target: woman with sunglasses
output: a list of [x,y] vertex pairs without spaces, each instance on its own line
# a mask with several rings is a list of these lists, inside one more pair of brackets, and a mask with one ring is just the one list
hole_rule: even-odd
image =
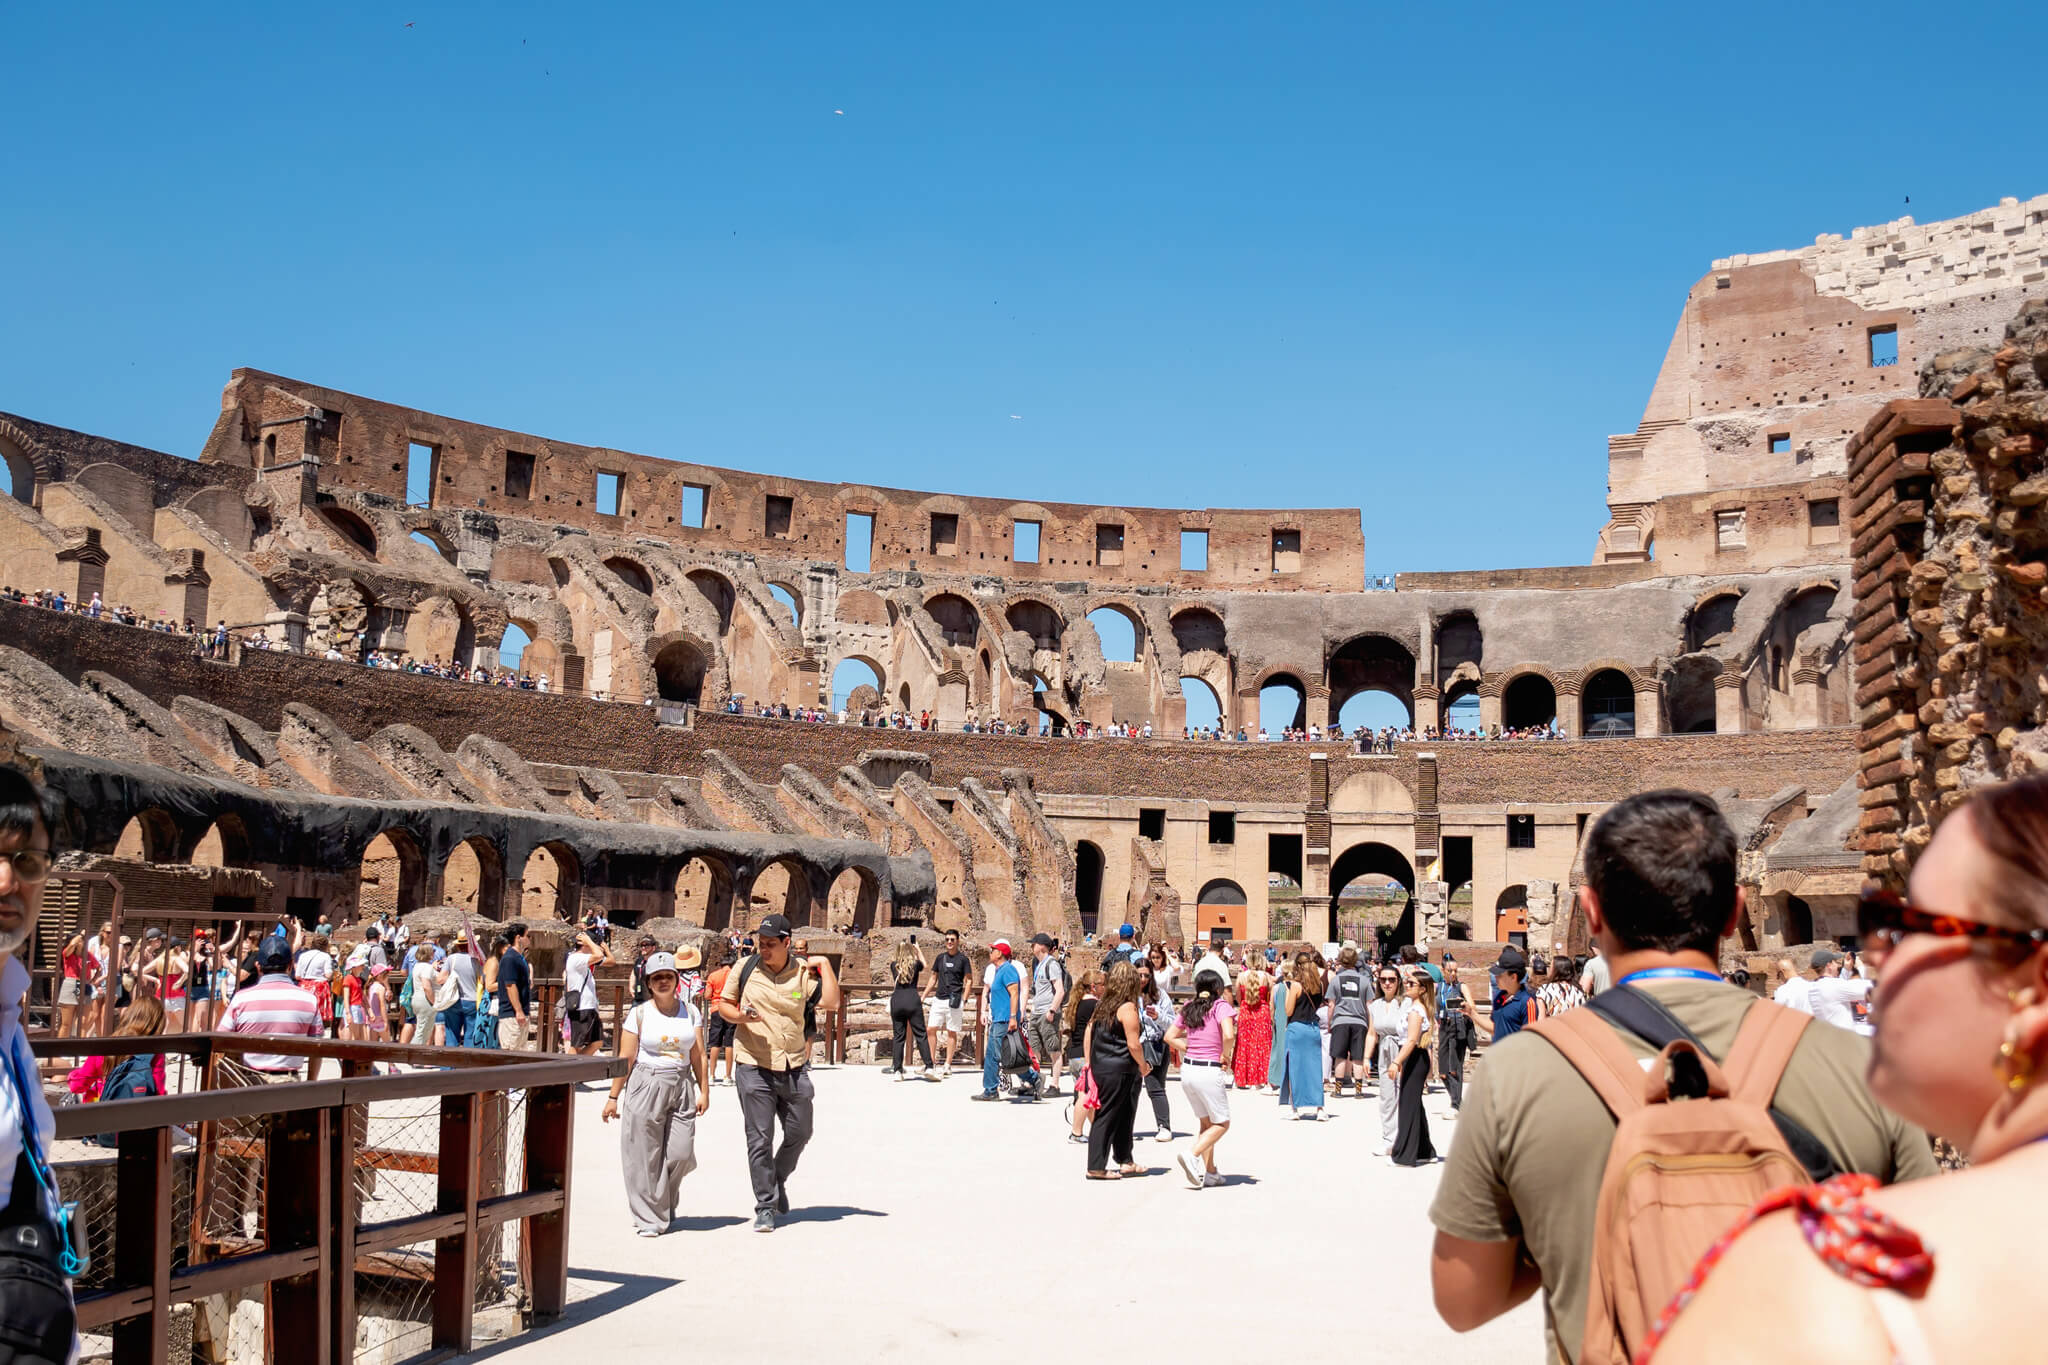
[[[1694,1277],[1704,1281],[1655,1346],[1657,1365],[1726,1360],[1733,1334],[1742,1332],[1744,1360],[2016,1361],[2042,1358],[2037,1315],[2028,1308],[2040,1282],[2027,1223],[2048,1185],[2048,980],[2048,777],[2034,777],[1980,794],[1944,821],[1911,874],[1907,897],[1866,891],[1859,906],[1858,929],[1864,957],[1878,978],[1869,1085],[1885,1106],[1953,1143],[1971,1160],[1970,1169],[1939,1179],[1871,1189],[1867,1177],[1850,1176],[1774,1196],[1707,1255]],[[1758,1321],[1774,1324],[1764,1335],[1741,1330]]]
[[1392,1151],[1398,1135],[1398,1103],[1400,1089],[1398,1059],[1408,1034],[1410,1003],[1402,997],[1401,979],[1396,965],[1388,962],[1377,969],[1376,982],[1379,994],[1368,1006],[1369,1029],[1365,1054],[1377,1062],[1380,1135],[1374,1149],[1374,1156],[1386,1156]]
[[657,1237],[668,1231],[673,1220],[683,1178],[695,1169],[696,1121],[710,1106],[707,1063],[699,1012],[681,995],[678,965],[672,953],[657,952],[646,958],[644,975],[650,999],[634,1007],[623,1020],[619,1054],[629,1071],[614,1078],[600,1120],[621,1120],[621,1162],[629,1212],[639,1237]]

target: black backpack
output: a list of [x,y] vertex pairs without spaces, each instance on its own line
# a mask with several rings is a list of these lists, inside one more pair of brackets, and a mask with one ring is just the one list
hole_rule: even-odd
[[[816,1019],[816,1006],[822,995],[823,985],[819,980],[816,990],[805,996],[803,1035],[807,1042],[815,1041],[819,1032]],[[739,978],[734,994],[734,1001],[741,1002],[743,1009],[744,995],[749,979],[760,962],[758,954],[747,957],[740,967]]]
[[[160,1093],[156,1086],[153,1069],[155,1054],[134,1054],[123,1059],[110,1070],[103,1083],[100,1100],[104,1101],[156,1096]],[[102,1147],[118,1147],[118,1134],[98,1134],[88,1140]]]

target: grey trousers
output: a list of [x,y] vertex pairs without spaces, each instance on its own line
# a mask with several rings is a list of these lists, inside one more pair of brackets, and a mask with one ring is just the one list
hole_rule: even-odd
[[1390,1146],[1396,1141],[1398,1126],[1397,1109],[1400,1085],[1396,1062],[1405,1040],[1402,1036],[1382,1035],[1379,1040],[1378,1061],[1378,1099],[1383,1141]]
[[666,1231],[674,1215],[681,1182],[697,1165],[694,1153],[696,1114],[694,1075],[687,1069],[640,1065],[630,1072],[620,1100],[621,1160],[628,1207],[636,1229]]
[[[743,1063],[737,1067],[736,1085],[743,1121],[756,1213],[778,1210],[786,1180],[793,1171],[813,1132],[814,1087],[806,1067],[790,1071],[771,1071]],[[779,1149],[774,1144],[774,1127],[779,1118],[783,1138]]]

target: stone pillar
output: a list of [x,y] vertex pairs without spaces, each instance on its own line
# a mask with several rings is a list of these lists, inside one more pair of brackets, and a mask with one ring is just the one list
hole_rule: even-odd
[[106,566],[110,558],[102,545],[99,527],[64,528],[65,545],[55,556],[60,565],[70,564],[75,569],[75,579],[57,584],[71,596],[81,610],[89,604],[94,593],[103,592]]
[[1795,728],[1813,728],[1819,725],[1822,712],[1821,671],[1808,665],[1793,668],[1791,675],[1791,692],[1793,724]]
[[1416,686],[1413,691],[1415,723],[1418,732],[1440,724],[1441,691],[1433,684],[1424,683]]
[[1715,697],[1715,727],[1718,734],[1735,734],[1744,732],[1743,674],[1733,671],[1723,671],[1714,679]]
[[1326,684],[1309,684],[1305,704],[1305,719],[1307,725],[1327,728],[1330,720],[1330,691]]
[[1310,895],[1305,892],[1300,899],[1302,910],[1301,938],[1308,942],[1317,945],[1331,941],[1335,935],[1332,898],[1326,894],[1320,895]]
[[1418,947],[1449,940],[1449,908],[1450,888],[1448,884],[1440,881],[1423,881],[1418,886],[1416,893],[1415,922]]
[[1529,944],[1534,948],[1543,948],[1555,951],[1564,946],[1566,926],[1558,921],[1558,885],[1555,881],[1533,880],[1526,884]]
[[175,567],[165,575],[166,593],[166,609],[174,623],[188,618],[201,626],[206,624],[210,577],[204,566],[204,552],[196,549],[172,551]]
[[1231,715],[1225,717],[1226,730],[1234,736],[1237,729],[1241,728],[1254,737],[1258,719],[1259,695],[1257,688],[1239,690],[1235,695],[1235,703]]
[[303,613],[288,611],[272,611],[264,617],[264,633],[274,645],[295,652],[303,648],[308,620]]
[[1560,731],[1568,739],[1582,738],[1582,721],[1580,699],[1580,682],[1576,677],[1569,679],[1560,679],[1556,688],[1557,718]]
[[1638,684],[1635,694],[1635,736],[1640,737],[1655,737],[1661,734],[1661,707],[1662,697],[1661,688],[1653,680]]

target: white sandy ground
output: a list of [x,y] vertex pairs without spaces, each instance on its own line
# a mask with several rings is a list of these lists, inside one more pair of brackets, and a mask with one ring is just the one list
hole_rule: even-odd
[[[1399,1169],[1376,1157],[1377,1100],[1333,1099],[1327,1123],[1288,1122],[1272,1097],[1234,1091],[1235,1124],[1218,1152],[1229,1186],[1192,1191],[1170,1158],[1180,1147],[1150,1140],[1150,1107],[1141,1101],[1136,1158],[1154,1174],[1107,1184],[1083,1181],[1085,1148],[1066,1142],[1061,1101],[971,1104],[979,1079],[960,1069],[944,1083],[897,1082],[874,1067],[816,1070],[816,1134],[789,1186],[794,1211],[771,1236],[755,1233],[735,1091],[720,1085],[699,1128],[699,1169],[685,1181],[676,1229],[658,1240],[633,1235],[619,1182],[617,1126],[600,1123],[601,1093],[578,1096],[571,1243],[572,1308],[559,1325],[480,1350],[507,1365],[690,1360],[972,1361],[979,1365],[1099,1355],[1151,1362],[1295,1359],[1497,1364],[1542,1358],[1541,1316],[1533,1303],[1466,1337],[1444,1328],[1430,1305],[1428,1205],[1443,1167]],[[1436,1144],[1447,1151],[1452,1125],[1443,1095],[1428,1097]],[[1192,1128],[1177,1080],[1170,1083],[1176,1130]]]

